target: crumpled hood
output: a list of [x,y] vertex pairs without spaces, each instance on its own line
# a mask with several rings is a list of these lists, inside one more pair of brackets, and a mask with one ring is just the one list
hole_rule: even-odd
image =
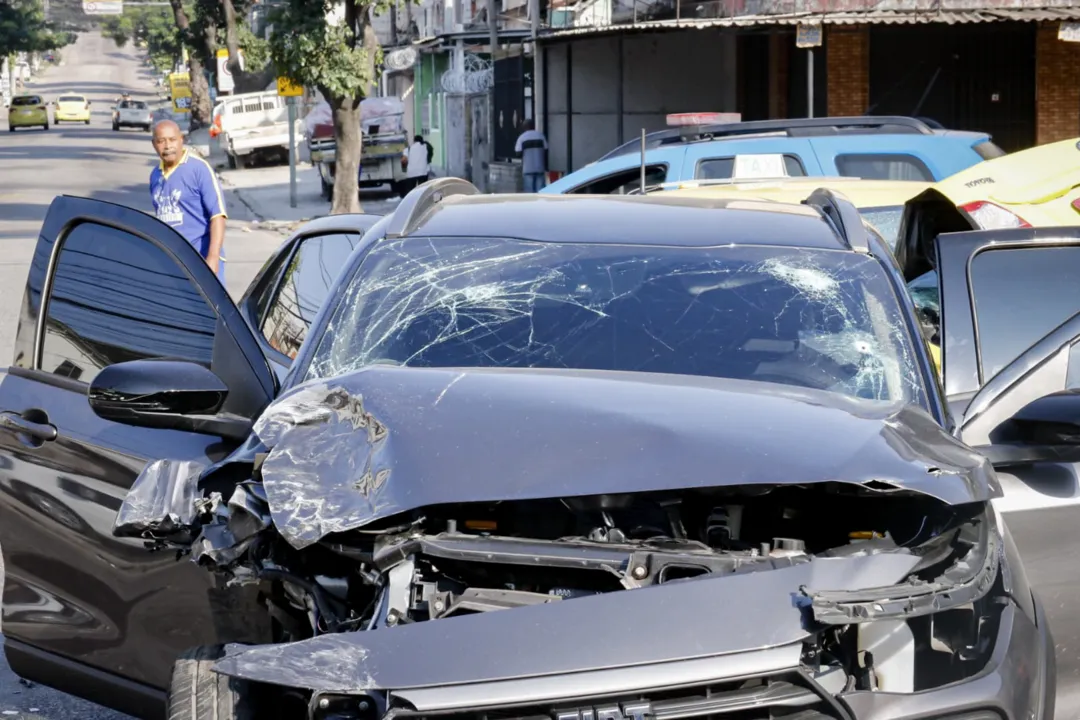
[[402,512],[444,503],[506,501],[731,485],[777,485],[828,482],[875,483],[875,490],[904,489],[927,494],[950,504],[989,500],[1002,494],[988,460],[952,437],[919,407],[896,409],[827,392],[763,383],[690,376],[567,370],[441,369],[370,367],[345,376],[299,385],[270,405],[254,429],[269,451],[260,472],[276,529],[295,548],[304,548],[331,533],[352,530]]

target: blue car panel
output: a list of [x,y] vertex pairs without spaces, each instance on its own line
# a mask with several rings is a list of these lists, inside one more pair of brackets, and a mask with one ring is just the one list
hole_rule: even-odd
[[[724,179],[732,177],[736,156],[762,154],[783,155],[786,173],[791,176],[842,176],[868,179],[938,181],[985,159],[975,147],[991,139],[983,132],[939,131],[932,134],[881,134],[877,133],[791,137],[787,136],[719,139],[655,147],[645,152],[646,183],[650,185],[702,179]],[[641,154],[628,152],[593,163],[545,187],[541,192],[550,194],[627,193],[640,186]]]

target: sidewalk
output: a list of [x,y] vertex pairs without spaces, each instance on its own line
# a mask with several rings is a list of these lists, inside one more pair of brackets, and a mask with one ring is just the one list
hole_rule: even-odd
[[[329,214],[330,203],[321,197],[321,187],[318,170],[305,162],[297,165],[297,208],[290,207],[289,170],[287,165],[238,169],[227,169],[227,159],[210,137],[207,129],[201,129],[188,134],[186,143],[216,169],[224,189],[230,192],[257,220],[260,226],[287,234],[306,221]],[[395,196],[387,198],[384,194],[372,193],[369,199],[362,196],[362,212],[381,214],[392,212],[400,200]]]

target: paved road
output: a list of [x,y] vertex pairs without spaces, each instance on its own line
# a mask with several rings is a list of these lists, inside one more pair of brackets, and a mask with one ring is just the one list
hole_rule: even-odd
[[[64,65],[50,69],[31,83],[29,89],[51,100],[61,93],[74,92],[90,96],[93,111],[91,125],[55,125],[47,132],[35,129],[8,133],[6,111],[0,110],[0,227],[0,358],[10,358],[18,311],[37,234],[50,202],[58,194],[72,194],[124,204],[144,210],[151,209],[146,181],[155,160],[147,133],[135,130],[111,131],[110,104],[125,88],[137,99],[156,100],[148,75],[131,47],[120,51],[111,41],[89,34],[64,51]],[[11,672],[0,653],[0,717],[4,720],[126,720],[125,716],[39,686],[25,687]],[[228,198],[231,219],[227,236],[228,258],[227,284],[234,297],[238,297],[269,254],[283,239],[277,234],[251,229],[247,223],[254,219],[236,198]],[[0,558],[0,589],[3,581],[3,566]]]

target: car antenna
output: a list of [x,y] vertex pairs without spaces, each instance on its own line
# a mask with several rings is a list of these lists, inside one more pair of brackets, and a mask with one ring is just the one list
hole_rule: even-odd
[[640,189],[642,194],[645,194],[646,184],[646,161],[645,157],[646,151],[646,131],[644,127],[641,128],[641,156],[640,179]]

